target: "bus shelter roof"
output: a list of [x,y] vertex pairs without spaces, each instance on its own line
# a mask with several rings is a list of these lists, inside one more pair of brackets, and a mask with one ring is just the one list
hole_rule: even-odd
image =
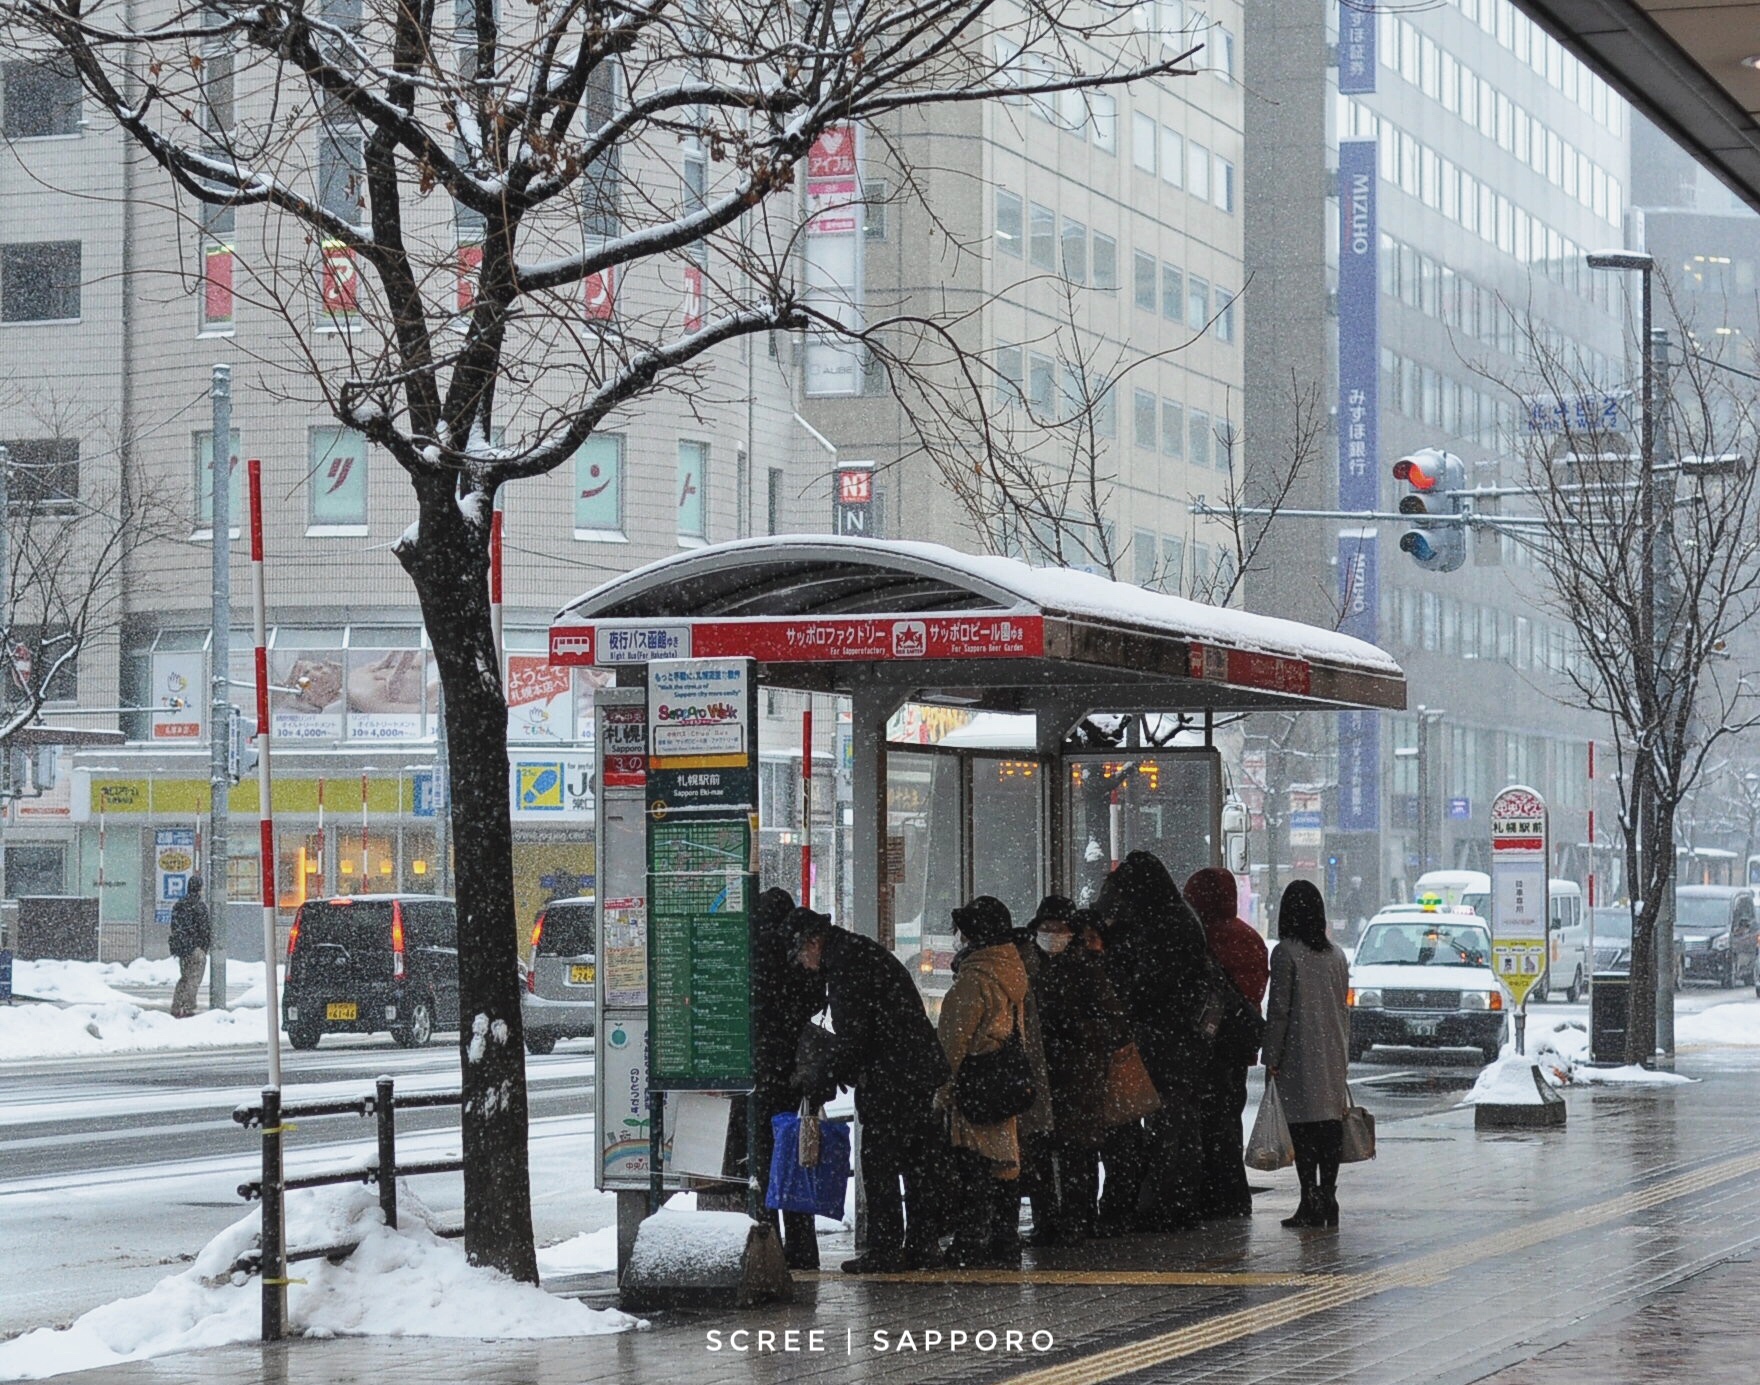
[[899,688],[912,700],[1014,712],[1030,711],[1050,697],[1087,696],[1092,707],[1115,711],[1405,708],[1405,678],[1397,662],[1373,644],[1325,628],[1188,600],[1071,569],[1036,568],[1014,559],[970,554],[936,544],[817,536],[775,536],[695,548],[602,583],[558,612],[550,631],[551,663],[613,668],[673,657],[751,657],[766,684],[845,694],[859,685]]

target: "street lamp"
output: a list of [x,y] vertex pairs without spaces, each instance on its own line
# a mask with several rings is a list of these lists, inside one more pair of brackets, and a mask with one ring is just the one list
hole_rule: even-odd
[[[1641,548],[1638,648],[1634,653],[1644,667],[1656,668],[1655,620],[1657,595],[1655,540],[1655,435],[1654,402],[1657,344],[1653,320],[1653,284],[1657,261],[1648,253],[1625,250],[1604,250],[1587,253],[1586,264],[1594,270],[1642,273],[1640,336],[1642,349],[1641,422],[1639,495]],[[1672,1060],[1674,1045],[1672,966],[1664,968],[1661,925],[1667,923],[1671,952],[1673,925],[1672,899],[1663,898],[1652,934],[1656,990],[1654,1047]],[[1643,830],[1639,857],[1645,863],[1643,889],[1654,870],[1652,850],[1672,851],[1672,844],[1653,844],[1650,839],[1650,808],[1646,801],[1637,817]]]

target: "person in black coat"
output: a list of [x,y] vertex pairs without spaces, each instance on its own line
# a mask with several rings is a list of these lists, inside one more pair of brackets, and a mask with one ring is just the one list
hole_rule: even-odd
[[180,973],[174,989],[171,1011],[173,1018],[192,1017],[196,1010],[200,986],[212,941],[210,915],[204,900],[202,877],[192,874],[187,882],[185,895],[173,906],[168,937],[170,954],[179,960]]
[[1132,851],[1107,879],[1093,908],[1104,928],[1108,973],[1131,1021],[1141,1055],[1164,1106],[1147,1120],[1144,1176],[1138,1200],[1138,1228],[1151,1231],[1183,1230],[1201,1222],[1203,1149],[1198,1097],[1211,1060],[1210,1045],[1202,1030],[1215,972],[1201,923],[1182,897],[1164,865],[1147,851]]
[[943,1123],[932,1107],[935,1093],[950,1080],[950,1067],[910,973],[894,954],[877,941],[834,926],[828,915],[797,907],[789,919],[796,965],[823,976],[836,1040],[823,1067],[808,1083],[809,1095],[852,1086],[861,1127],[860,1168],[867,1209],[866,1252],[841,1266],[846,1272],[857,1273],[926,1267],[938,1260],[938,1241],[946,1219],[948,1152]]
[[[792,964],[789,918],[797,906],[788,891],[775,887],[759,895],[751,920],[751,967],[756,1145],[753,1171],[759,1182],[761,1197],[767,1191],[774,1144],[773,1116],[797,1111],[804,1095],[796,1073],[800,1033],[827,1004],[824,978]],[[819,1265],[815,1220],[811,1213],[781,1213],[785,1258],[791,1269],[816,1269]],[[745,1111],[736,1103],[730,1141],[734,1164],[743,1161],[746,1138]],[[777,1213],[769,1212],[773,1227]]]

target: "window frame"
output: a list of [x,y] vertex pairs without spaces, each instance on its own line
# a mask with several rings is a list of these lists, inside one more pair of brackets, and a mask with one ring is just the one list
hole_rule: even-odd
[[[0,246],[0,325],[11,326],[76,323],[83,320],[83,240],[66,240],[9,242]],[[13,317],[12,308],[16,294],[7,288],[14,274],[25,274],[29,268],[24,264],[14,265],[13,257],[16,252],[40,252],[47,258],[50,251],[72,247],[74,252],[71,264],[38,266],[36,270],[54,281],[59,275],[64,281],[71,266],[73,305],[74,311],[70,314]],[[65,282],[58,284],[52,282],[49,291],[52,298],[63,299],[71,291]],[[60,300],[45,305],[51,307],[65,306]]]
[[[611,431],[596,432],[589,436],[570,458],[572,487],[575,491],[570,516],[572,536],[576,541],[618,543],[627,543],[628,507],[628,441],[624,433]],[[583,526],[580,522],[581,480],[580,467],[591,460],[585,454],[593,442],[607,440],[615,443],[615,479],[617,510],[615,527]],[[706,457],[702,466],[706,476],[707,463]]]

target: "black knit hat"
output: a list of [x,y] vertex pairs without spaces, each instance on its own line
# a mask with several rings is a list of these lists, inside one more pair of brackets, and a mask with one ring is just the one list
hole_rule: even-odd
[[959,933],[974,945],[988,945],[1006,940],[1012,932],[1012,917],[1006,906],[993,896],[986,895],[977,897],[952,911],[952,920]]
[[1077,910],[1072,900],[1065,896],[1053,894],[1045,897],[1040,903],[1028,926],[1033,927],[1045,921],[1070,921]]
[[830,915],[819,913],[805,907],[795,907],[787,917],[786,924],[790,940],[790,956],[796,955],[803,944],[814,937],[826,935],[834,931],[835,926]]

